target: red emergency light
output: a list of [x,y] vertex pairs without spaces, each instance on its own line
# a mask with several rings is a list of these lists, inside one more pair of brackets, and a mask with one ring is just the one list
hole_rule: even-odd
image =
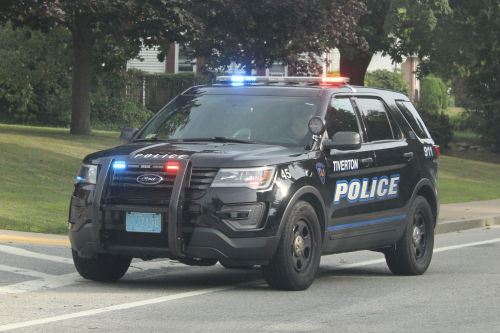
[[322,79],[322,83],[327,84],[345,84],[349,83],[349,78],[345,77],[323,77]]
[[165,168],[167,172],[177,172],[180,168],[179,163],[177,162],[168,162]]

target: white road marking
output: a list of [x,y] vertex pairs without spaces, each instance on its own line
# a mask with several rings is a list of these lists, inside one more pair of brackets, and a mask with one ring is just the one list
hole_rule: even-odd
[[146,300],[128,303],[90,310],[64,315],[46,318],[0,326],[0,331],[5,331],[20,328],[54,322],[59,321],[95,315],[111,311],[123,310],[142,306],[160,303],[191,297],[203,295],[211,293],[233,289],[244,286],[260,284],[264,283],[263,279],[246,283],[211,288],[195,291],[180,293],[172,295],[154,298]]
[[500,238],[495,238],[497,239],[492,239],[490,240],[477,242],[464,244],[452,246],[445,247],[434,249],[433,253],[436,253],[445,251],[458,249],[466,247],[470,247],[480,245],[489,244],[493,243],[500,242]]
[[[256,285],[266,283],[262,280],[258,280],[234,285],[211,288],[188,292],[145,300],[90,310],[78,312],[71,314],[64,315],[45,318],[0,326],[0,331],[4,331],[54,322],[100,314],[111,311],[124,310],[141,306],[162,303],[175,300],[191,297],[203,295],[216,292],[230,290],[243,286]],[[500,242],[500,238],[490,240],[445,247],[434,249],[434,252],[441,252],[459,249],[467,247]],[[378,259],[347,265],[336,267],[330,270],[341,270],[349,268],[371,265],[385,262],[385,259]]]
[[36,271],[9,266],[0,264],[0,271],[3,271],[18,274],[24,275],[41,278],[50,278],[54,276],[55,275],[52,275]]
[[89,281],[84,279],[77,273],[72,273],[63,275],[47,277],[39,280],[32,280],[9,285],[0,287],[0,294],[14,294],[26,292],[57,288],[84,282]]
[[4,245],[0,245],[0,252],[4,252],[10,254],[27,257],[32,258],[40,259],[57,262],[68,264],[73,264],[73,260],[70,258],[66,258],[62,257],[43,254],[11,246]]
[[[0,271],[5,271],[13,273],[41,278],[40,280],[34,280],[22,282],[0,287],[0,295],[29,292],[40,290],[51,289],[89,281],[84,279],[77,273],[72,273],[58,276],[4,265],[0,265]],[[72,259],[57,256],[47,255],[15,247],[4,245],[0,245],[0,251],[11,254],[33,258],[42,259],[62,263],[73,264]],[[163,261],[155,261],[133,262],[127,272],[129,274],[155,269],[185,266],[185,265],[175,261],[169,260]]]

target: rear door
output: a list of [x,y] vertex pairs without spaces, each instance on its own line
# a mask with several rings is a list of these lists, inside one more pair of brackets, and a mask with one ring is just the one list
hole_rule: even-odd
[[357,97],[355,102],[361,112],[363,121],[369,142],[373,148],[376,160],[375,177],[372,182],[374,186],[377,217],[379,227],[388,231],[386,237],[397,239],[404,228],[407,214],[413,190],[419,179],[418,165],[410,141],[404,135],[383,99],[374,97]]

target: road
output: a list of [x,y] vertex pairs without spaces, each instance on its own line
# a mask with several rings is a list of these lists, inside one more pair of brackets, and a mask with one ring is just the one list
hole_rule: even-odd
[[231,332],[471,332],[500,332],[500,226],[436,235],[434,254],[430,268],[424,276],[410,277],[392,276],[380,253],[365,251],[323,257],[319,272],[314,283],[306,292],[287,292],[270,290],[263,281],[259,268],[248,270],[233,270],[224,268],[218,264],[212,267],[189,267],[169,260],[148,262],[135,261],[123,279],[116,283],[100,283],[87,281],[79,277],[72,264],[69,247],[0,243],[0,331],[25,332]]

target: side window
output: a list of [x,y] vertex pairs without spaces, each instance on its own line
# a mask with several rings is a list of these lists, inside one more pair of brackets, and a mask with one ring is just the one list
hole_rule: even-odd
[[360,98],[355,100],[363,115],[368,133],[369,141],[391,140],[400,138],[399,128],[395,125],[396,136],[394,134],[389,121],[388,115],[384,106],[381,101],[377,99]]
[[429,138],[429,135],[423,122],[420,116],[417,111],[414,107],[411,102],[396,101],[396,103],[401,112],[410,125],[412,129],[419,138]]
[[327,124],[327,132],[329,137],[332,138],[335,133],[341,131],[349,131],[359,133],[359,128],[357,119],[356,114],[349,98],[339,98],[332,100],[327,116],[326,120]]

